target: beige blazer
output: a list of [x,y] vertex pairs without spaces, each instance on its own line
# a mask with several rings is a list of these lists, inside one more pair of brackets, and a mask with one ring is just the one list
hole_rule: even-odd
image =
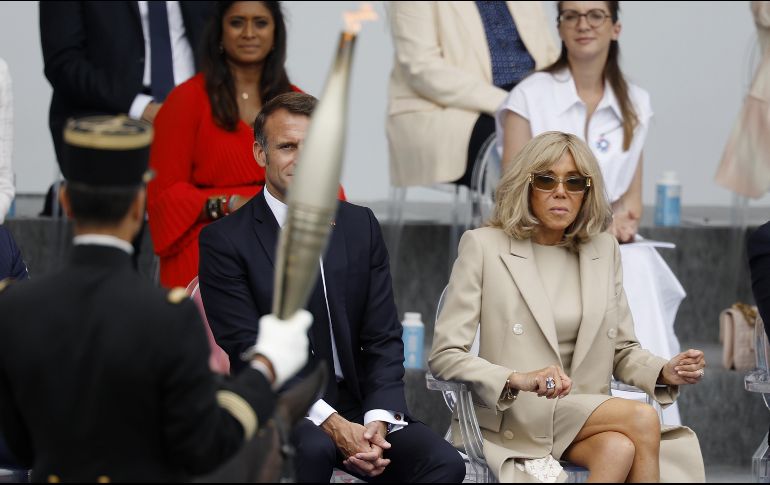
[[[534,393],[521,392],[516,401],[500,399],[506,380],[513,370],[530,371],[561,363],[552,311],[535,263],[531,240],[514,240],[499,229],[487,227],[466,232],[461,239],[458,257],[453,268],[443,309],[436,325],[429,365],[432,372],[439,379],[471,382],[474,390],[474,405],[484,438],[487,462],[499,473],[504,463],[511,458],[539,458],[551,453],[553,444],[553,418],[556,401],[538,397]],[[641,348],[635,337],[633,323],[623,288],[621,259],[616,239],[604,232],[582,245],[579,252],[580,281],[583,313],[574,351],[571,369],[566,369],[573,382],[572,394],[608,394],[611,376],[649,392],[664,406],[672,403],[678,394],[678,387],[655,388],[656,380],[666,361]],[[469,352],[478,328],[480,332],[479,356]],[[693,461],[702,460],[696,439]],[[697,473],[695,477],[676,475],[685,481],[701,479]],[[684,466],[696,469],[698,463]]]
[[[474,2],[456,1],[389,1],[389,19],[395,50],[395,59],[390,79],[387,126],[390,154],[391,182],[395,186],[425,185],[456,180],[465,173],[468,145],[472,129],[480,113],[493,115],[508,93],[492,84],[491,60],[483,23]],[[524,44],[540,69],[555,61],[559,54],[540,1],[508,1],[508,6]]]

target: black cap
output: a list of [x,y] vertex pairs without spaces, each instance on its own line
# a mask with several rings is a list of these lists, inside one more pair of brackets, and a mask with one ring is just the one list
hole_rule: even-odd
[[64,178],[69,182],[74,182],[97,187],[124,187],[137,186],[152,179],[148,170],[149,150],[153,135],[152,126],[147,122],[131,119],[124,115],[108,115],[69,119],[64,130],[64,138],[63,155],[67,163],[62,165]]

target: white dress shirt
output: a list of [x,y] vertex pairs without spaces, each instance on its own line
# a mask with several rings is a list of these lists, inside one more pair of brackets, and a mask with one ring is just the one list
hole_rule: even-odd
[[[195,73],[194,54],[187,36],[180,6],[178,1],[166,1],[173,65],[174,84],[178,85],[192,77]],[[144,87],[151,87],[151,50],[149,30],[149,18],[147,1],[138,1],[145,47],[145,56],[143,82]],[[154,100],[151,96],[139,92],[135,98],[129,110],[129,116],[139,120],[147,105]]]
[[631,145],[627,151],[623,151],[623,140],[622,115],[618,101],[610,85],[605,83],[604,94],[586,127],[587,110],[585,103],[579,98],[571,72],[567,69],[555,74],[539,72],[527,77],[513,89],[496,114],[497,151],[502,154],[502,142],[503,136],[502,121],[506,111],[515,112],[529,121],[532,137],[547,131],[555,130],[574,134],[587,143],[598,160],[610,202],[618,200],[628,189],[633,178],[645,141],[651,118],[653,114],[648,93],[640,87],[628,83],[628,93],[639,120]]
[[134,249],[131,243],[117,237],[103,234],[84,234],[73,237],[73,245],[94,245],[112,247],[122,250],[131,256],[134,252]]
[[[365,413],[364,420],[365,425],[373,421],[382,421],[396,425],[390,432],[395,432],[408,424],[405,420],[396,418],[397,412],[379,409],[373,409]],[[320,264],[321,274],[327,313],[330,329],[335,374],[338,381],[345,379],[340,365],[336,346],[329,308],[323,264],[322,258]],[[317,425],[321,425],[330,415],[337,411],[322,399],[318,399],[309,410],[307,418]],[[284,226],[287,216],[288,206],[273,196],[266,186],[263,190],[264,192],[266,201],[280,227]],[[399,414],[403,417],[403,412]]]
[[5,61],[0,57],[0,224],[2,224],[14,198],[15,192],[13,177],[12,162],[13,134],[13,104],[11,79],[8,67]]

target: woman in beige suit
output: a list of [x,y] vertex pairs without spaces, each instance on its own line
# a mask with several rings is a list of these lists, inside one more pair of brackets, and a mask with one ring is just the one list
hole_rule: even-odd
[[558,51],[540,2],[389,1],[389,18],[395,53],[394,63],[389,83],[387,133],[389,143],[391,183],[399,187],[451,182],[468,184],[475,154],[488,135],[494,132],[494,113],[515,83],[534,68],[541,69],[557,59]]
[[[487,462],[502,482],[532,479],[516,463],[548,469],[550,457],[567,460],[589,468],[591,481],[607,482],[704,481],[705,475],[697,438],[688,428],[674,427],[661,429],[656,411],[646,404],[609,396],[609,384],[612,377],[645,390],[665,407],[676,399],[680,385],[698,383],[704,376],[705,360],[700,350],[688,350],[667,361],[639,347],[622,285],[622,270],[617,240],[605,231],[612,219],[598,163],[588,147],[575,135],[548,131],[530,140],[516,157],[498,187],[496,211],[488,227],[466,232],[460,243],[459,254],[450,279],[445,304],[436,326],[429,368],[438,379],[467,381],[473,385],[475,408],[485,441],[484,451]],[[480,335],[479,356],[469,353],[478,328]]]

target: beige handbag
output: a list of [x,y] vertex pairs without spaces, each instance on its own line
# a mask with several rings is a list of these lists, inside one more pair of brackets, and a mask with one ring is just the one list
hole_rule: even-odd
[[757,319],[757,307],[738,302],[721,312],[719,319],[720,323],[720,341],[723,345],[723,364],[726,369],[749,370],[755,368],[755,352],[754,329]]

